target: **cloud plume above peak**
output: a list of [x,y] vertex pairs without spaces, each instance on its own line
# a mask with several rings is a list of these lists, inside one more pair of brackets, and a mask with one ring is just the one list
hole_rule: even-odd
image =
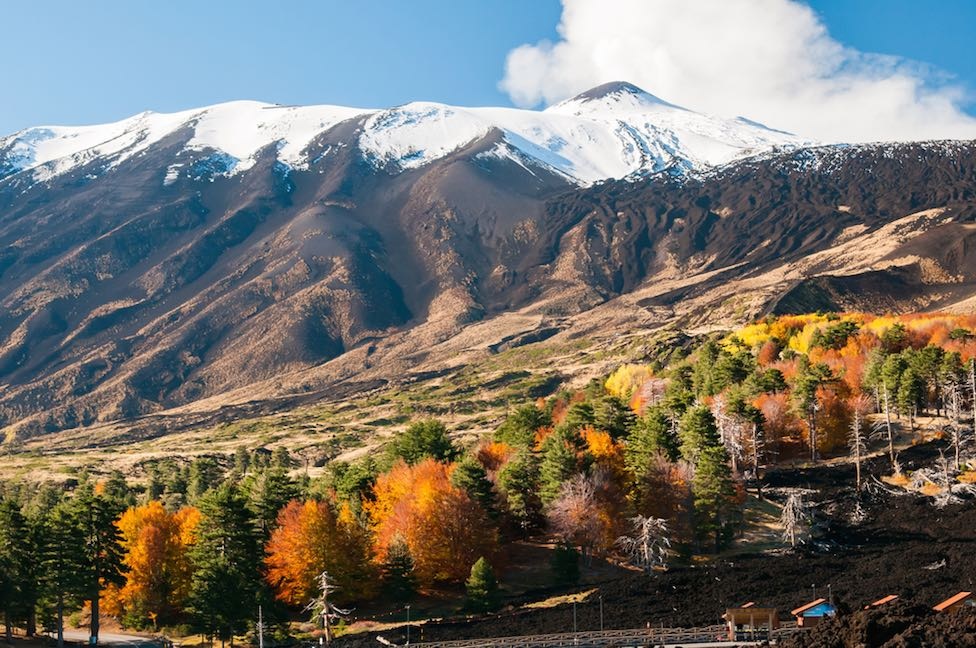
[[520,107],[554,103],[605,82],[625,79],[662,98],[695,110],[726,116],[744,116],[784,130],[825,141],[862,141],[976,138],[976,119],[962,109],[966,89],[946,82],[945,74],[900,58],[858,52],[834,40],[816,13],[804,3],[788,0],[564,0],[558,41],[523,45],[509,52],[501,87]]

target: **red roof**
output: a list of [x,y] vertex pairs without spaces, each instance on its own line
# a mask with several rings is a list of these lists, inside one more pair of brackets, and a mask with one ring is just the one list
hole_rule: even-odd
[[802,614],[803,612],[820,604],[826,602],[826,598],[819,598],[815,600],[791,611],[791,616],[796,616]]
[[880,606],[893,601],[900,597],[897,595],[888,595],[870,604],[870,607],[875,607]]
[[955,604],[965,600],[972,596],[972,592],[959,592],[959,593],[940,603],[933,608],[937,611],[943,611]]

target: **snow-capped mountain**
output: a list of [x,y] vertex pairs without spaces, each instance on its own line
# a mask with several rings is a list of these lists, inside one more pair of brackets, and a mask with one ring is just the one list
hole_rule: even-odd
[[94,126],[30,128],[0,139],[0,177],[30,171],[33,181],[42,181],[98,160],[103,170],[110,170],[123,161],[143,153],[168,136],[184,132],[187,139],[165,178],[172,183],[195,153],[208,151],[219,156],[222,172],[230,176],[252,167],[260,151],[274,146],[278,160],[292,168],[308,168],[310,144],[340,123],[354,121],[358,126],[353,143],[371,165],[395,171],[422,167],[496,131],[502,136],[482,157],[510,159],[523,166],[542,168],[579,185],[669,170],[679,173],[723,164],[741,157],[804,143],[799,138],[745,120],[713,117],[672,105],[628,83],[609,83],[541,111],[500,108],[465,108],[420,101],[380,111],[330,106],[282,106],[244,100],[170,114],[146,112],[115,123]]
[[[542,111],[416,103],[384,110],[235,102],[172,114],[145,113],[104,126],[31,128],[0,140],[0,437],[13,438],[141,416],[186,405],[237,399],[311,398],[364,385],[393,383],[422,366],[433,371],[463,350],[481,353],[552,336],[572,319],[586,338],[612,314],[623,330],[646,318],[710,317],[713,309],[753,315],[768,308],[893,311],[976,303],[976,232],[973,228],[976,143],[934,143],[807,147],[797,138],[745,120],[709,117],[668,103],[626,83],[603,85]],[[618,298],[617,304],[588,322],[588,312]],[[154,421],[145,434],[160,433]]]

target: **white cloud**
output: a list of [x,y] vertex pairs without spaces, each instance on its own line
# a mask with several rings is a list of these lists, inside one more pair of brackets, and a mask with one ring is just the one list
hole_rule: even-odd
[[559,42],[520,46],[509,53],[501,86],[519,106],[549,105],[607,81],[626,80],[666,100],[697,110],[724,116],[744,116],[784,130],[826,141],[858,141],[954,138],[976,138],[976,120],[962,109],[966,89],[946,83],[947,77],[936,70],[903,59],[859,52],[834,40],[812,8],[793,0],[564,0]]

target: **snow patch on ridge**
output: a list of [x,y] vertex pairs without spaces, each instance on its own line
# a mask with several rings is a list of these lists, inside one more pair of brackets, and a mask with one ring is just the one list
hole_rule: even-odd
[[[309,168],[305,151],[314,139],[337,124],[357,117],[365,120],[354,143],[373,167],[399,171],[419,168],[500,130],[508,150],[497,149],[496,155],[516,156],[518,164],[546,168],[582,186],[606,179],[633,178],[659,172],[685,173],[713,168],[749,155],[810,144],[793,136],[741,118],[727,119],[700,114],[668,103],[632,85],[618,82],[603,85],[542,111],[507,108],[463,108],[428,102],[417,102],[381,111],[331,106],[283,106],[252,101],[238,101],[169,114],[146,112],[115,123],[95,126],[31,128],[0,139],[0,178],[27,171],[34,181],[43,181],[92,162],[100,162],[94,175],[109,171],[124,161],[144,153],[164,138],[185,131],[188,135],[169,166],[162,182],[169,185],[179,177],[234,175],[253,167],[262,151],[270,148],[277,161],[292,168]],[[190,172],[197,166],[206,173]]]

